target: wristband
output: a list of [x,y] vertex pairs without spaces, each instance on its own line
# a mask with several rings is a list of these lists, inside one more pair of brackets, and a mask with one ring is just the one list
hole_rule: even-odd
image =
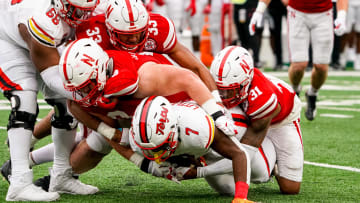
[[134,154],[130,156],[132,157],[129,158],[129,162],[130,161],[140,168],[142,167],[144,161],[144,157],[134,152]]
[[97,130],[97,132],[101,134],[105,137],[111,140],[114,137],[116,129],[111,127],[105,123],[103,122],[101,122],[98,127]]
[[140,167],[141,170],[147,173],[149,173],[149,170],[150,160],[148,159],[143,158],[145,159],[142,161],[142,163]]
[[224,113],[222,111],[218,111],[211,115],[211,117],[212,117],[215,122],[219,117],[224,116]]
[[337,18],[347,19],[346,18],[347,12],[344,10],[339,10],[337,13]]
[[212,98],[208,100],[201,105],[201,107],[210,115],[214,115],[212,114],[219,112],[217,111],[222,111],[221,107],[217,104],[214,98]]
[[213,90],[211,93],[215,99],[216,102],[220,102],[221,104],[222,101],[218,90]]
[[257,12],[264,13],[267,7],[266,3],[265,3],[261,1],[260,0],[257,6],[256,11]]

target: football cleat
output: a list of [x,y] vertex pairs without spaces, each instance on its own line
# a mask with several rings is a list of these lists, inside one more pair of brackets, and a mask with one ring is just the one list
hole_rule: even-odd
[[57,192],[61,193],[74,194],[85,195],[94,194],[100,190],[97,187],[85,184],[80,181],[80,180],[76,179],[72,176],[72,172],[71,168],[70,168],[60,173],[52,169],[50,171],[51,176],[50,180],[49,189],[50,192]]
[[239,198],[234,198],[232,201],[232,203],[255,203],[255,202],[245,199]]
[[1,173],[5,180],[9,183],[10,183],[9,179],[11,175],[11,161],[10,159],[5,162],[4,163],[1,167]]
[[56,192],[46,192],[39,187],[35,186],[32,182],[33,175],[31,170],[28,170],[30,171],[24,173],[17,177],[10,177],[10,181],[11,183],[8,190],[6,197],[6,201],[54,201],[60,198],[59,194]]
[[314,95],[308,95],[307,91],[305,94],[305,96],[307,103],[307,107],[305,111],[305,117],[310,121],[314,120],[314,119],[316,115],[316,103],[317,97],[316,95],[312,96]]
[[49,190],[50,180],[50,175],[46,175],[48,176],[45,176],[36,180],[34,183],[34,185],[35,185],[42,188],[43,190],[47,191]]

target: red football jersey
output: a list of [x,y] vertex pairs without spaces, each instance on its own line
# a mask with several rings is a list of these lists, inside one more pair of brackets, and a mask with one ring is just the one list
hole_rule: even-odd
[[[173,49],[177,41],[175,28],[171,20],[159,14],[154,14],[150,13],[149,25],[148,30],[148,37],[146,42],[142,51],[148,51],[160,53],[166,53]],[[105,50],[115,49],[111,43],[109,35],[108,35],[105,23],[105,15],[98,15],[90,18],[90,20],[80,24],[76,30],[76,35],[77,39],[86,38],[91,38],[96,42]]]
[[293,107],[293,104],[295,93],[289,85],[283,81],[277,78],[270,76],[266,76],[259,70],[255,68],[254,71],[254,76],[251,85],[249,89],[249,93],[248,97],[246,101],[242,103],[242,107],[247,116],[252,120],[256,120],[261,119],[269,115],[275,111],[278,103],[281,107],[281,112],[270,122],[273,124],[281,121],[289,115]]
[[[115,116],[123,118],[127,118],[132,116],[137,106],[141,101],[143,99],[134,99],[131,95],[135,93],[138,87],[139,78],[137,72],[140,67],[145,63],[150,61],[155,63],[162,64],[172,64],[167,58],[160,54],[150,52],[134,53],[130,53],[123,51],[113,50],[106,51],[113,60],[113,69],[112,76],[108,79],[104,88],[104,97],[108,98],[112,96],[117,96],[119,101],[114,109],[102,109],[98,107],[93,107],[83,108],[88,111],[110,116],[114,117]],[[189,96],[184,92],[179,92],[179,93],[165,97],[172,103],[180,101],[184,101],[189,99]]]
[[300,11],[307,13],[315,13],[324,12],[330,10],[332,7],[332,1],[330,0],[289,0],[289,1],[288,5],[293,8]]

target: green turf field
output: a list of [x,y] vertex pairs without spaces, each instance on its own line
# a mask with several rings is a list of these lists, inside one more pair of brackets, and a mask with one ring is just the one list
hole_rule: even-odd
[[[260,202],[360,202],[360,73],[352,74],[347,71],[347,75],[337,76],[331,73],[318,99],[318,111],[316,119],[309,123],[302,114],[301,120],[305,157],[303,180],[300,194],[295,196],[285,196],[280,194],[275,180],[259,185],[251,184],[248,199]],[[88,196],[61,195],[60,202],[152,202],[156,203],[163,202],[194,202],[198,203],[203,202],[231,202],[232,197],[223,197],[214,192],[203,179],[187,181],[178,184],[143,173],[132,164],[113,151],[110,155],[106,157],[96,168],[80,177],[83,182],[97,186],[100,190],[99,194]],[[6,136],[6,127],[9,109],[5,99],[0,97],[0,164],[9,158],[8,150],[5,144]],[[35,179],[47,174],[50,164],[33,167]],[[0,202],[4,202],[8,186],[7,181],[0,181]],[[300,99],[305,102],[304,91],[309,86],[309,78],[307,75],[303,81],[303,91]],[[46,103],[40,103],[41,111],[39,117],[43,117],[47,112]],[[36,148],[50,142],[50,137],[37,143]],[[280,74],[280,78],[287,80],[287,74]],[[327,164],[322,166],[317,164]]]

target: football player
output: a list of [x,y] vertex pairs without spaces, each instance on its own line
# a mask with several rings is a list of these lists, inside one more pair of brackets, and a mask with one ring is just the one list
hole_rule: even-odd
[[245,134],[242,138],[241,142],[258,148],[266,135],[271,140],[275,147],[278,172],[276,176],[281,192],[287,194],[299,194],[302,177],[303,167],[303,148],[301,131],[300,126],[300,119],[301,103],[290,85],[279,79],[264,74],[253,66],[253,60],[250,54],[246,49],[236,46],[229,46],[217,54],[211,66],[210,71],[217,84],[223,103],[228,108],[238,106],[243,110],[250,121],[249,126]]
[[[99,14],[93,17],[88,21],[81,24],[76,30],[76,35],[77,39],[86,38],[91,38],[101,46],[104,50],[115,49],[131,52],[136,52],[147,51],[166,54],[180,66],[190,69],[198,75],[212,92],[215,97],[217,102],[221,102],[215,83],[210,74],[209,70],[183,45],[177,40],[174,24],[169,19],[159,14],[148,13],[141,2],[135,0],[117,1],[111,0],[108,5],[104,7],[105,14]],[[50,121],[48,118],[47,121],[43,121],[43,127],[36,127],[34,135],[37,140],[47,135],[45,129],[50,127]]]
[[211,91],[215,94],[219,102],[221,101],[216,90],[216,85],[208,69],[202,64],[200,60],[195,57],[190,50],[183,45],[177,40],[176,31],[173,22],[169,19],[159,14],[148,13],[141,1],[133,0],[126,0],[122,1],[110,0],[108,6],[104,15],[99,15],[90,19],[91,20],[80,25],[76,33],[78,39],[83,38],[90,38],[97,42],[104,50],[115,49],[131,52],[136,52],[147,51],[166,54],[180,66],[191,70],[197,74]]
[[[0,54],[1,90],[11,103],[12,110],[9,117],[8,130],[8,135],[12,165],[12,174],[10,178],[10,185],[6,197],[6,201],[52,201],[59,198],[58,192],[66,192],[74,194],[91,194],[97,192],[97,188],[82,183],[78,180],[73,179],[69,173],[71,169],[69,162],[69,157],[73,144],[73,136],[76,131],[74,127],[75,123],[71,116],[67,114],[65,103],[64,96],[71,97],[59,82],[61,78],[57,72],[57,65],[60,57],[56,48],[71,37],[75,27],[87,20],[98,3],[98,0],[40,0],[35,2],[28,0],[5,0],[0,2],[0,41],[1,49]],[[38,90],[36,75],[39,71],[43,80],[53,92],[47,89],[45,93],[48,103],[56,107],[55,109],[60,111],[56,112],[53,122],[53,138],[55,146],[55,157],[52,172],[52,180],[49,193],[42,190],[32,184],[33,174],[28,162],[30,142],[38,110],[36,99]]]
[[[127,119],[131,117],[141,98],[151,95],[161,95],[168,96],[173,95],[169,98],[173,101],[177,101],[191,98],[198,102],[210,115],[214,116],[215,125],[229,135],[235,134],[232,120],[224,115],[222,106],[218,105],[209,90],[195,74],[189,70],[173,66],[164,56],[150,52],[137,54],[113,50],[104,52],[101,47],[92,40],[86,38],[74,41],[65,49],[60,61],[59,70],[64,82],[65,88],[72,92],[74,102],[70,102],[70,108],[76,103],[97,115],[102,114],[115,118],[120,118]],[[84,143],[80,143],[72,153],[70,162],[73,166],[73,170],[78,173],[83,172],[92,168],[101,160],[103,156],[109,153],[109,146],[101,135],[96,137],[89,136]],[[111,128],[104,123],[89,124],[81,118],[79,118],[82,123],[108,138],[118,140],[121,133],[116,128]],[[93,156],[86,156],[91,153]],[[89,166],[86,170],[83,168]]]
[[[247,196],[250,180],[250,161],[247,157],[247,154],[240,144],[236,145],[229,137],[219,132],[214,126],[212,118],[199,106],[195,103],[179,103],[173,106],[163,97],[150,96],[144,99],[137,108],[133,117],[130,132],[134,142],[141,150],[143,154],[147,159],[155,161],[159,163],[166,161],[171,156],[186,154],[191,155],[197,158],[207,153],[211,148],[223,156],[232,160],[232,165],[235,183],[235,191],[234,202],[252,202],[247,200]],[[143,157],[139,156],[134,159],[139,159],[143,161]]]

